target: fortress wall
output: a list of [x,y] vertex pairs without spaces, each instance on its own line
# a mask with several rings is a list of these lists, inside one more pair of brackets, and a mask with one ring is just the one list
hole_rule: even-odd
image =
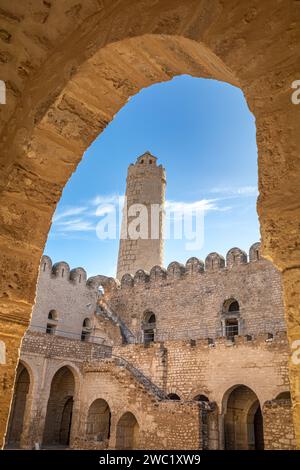
[[176,393],[184,400],[190,400],[200,394],[206,395],[210,401],[216,401],[221,409],[223,396],[228,389],[234,385],[243,384],[251,388],[257,395],[262,405],[267,400],[273,399],[280,393],[289,389],[288,370],[288,349],[286,335],[282,333],[277,335],[273,340],[269,340],[266,335],[262,335],[251,341],[241,337],[234,343],[223,338],[218,339],[213,347],[206,340],[197,341],[194,346],[188,341],[171,341],[160,344],[153,343],[148,347],[133,345],[113,348],[113,355],[121,355],[143,372],[168,393]]
[[60,262],[53,265],[51,260],[48,256],[43,256],[41,261],[38,281],[36,298],[31,321],[30,329],[39,332],[45,332],[48,321],[48,315],[51,310],[55,311],[58,319],[56,325],[56,335],[69,337],[73,339],[80,339],[84,320],[87,318],[91,321],[91,335],[98,337],[97,341],[101,342],[106,336],[102,337],[99,327],[95,320],[94,316],[99,286],[104,278],[103,276],[88,278],[83,268],[70,269],[69,265],[65,262]]
[[61,336],[51,335],[29,330],[26,334],[22,342],[21,359],[26,360],[27,355],[38,355],[42,357],[46,357],[48,360],[55,359],[64,359],[80,363],[89,360],[98,360],[111,354],[111,347],[106,345],[93,342],[85,342]]
[[116,368],[113,363],[108,362],[87,366],[84,375],[82,387],[84,391],[81,402],[79,431],[73,441],[73,446],[77,448],[103,448],[103,443],[90,442],[85,437],[85,426],[88,410],[93,401],[99,398],[106,400],[111,410],[111,433],[108,448],[115,448],[116,442],[116,432],[119,420],[125,412],[131,412],[135,417],[139,426],[137,448],[144,449],[198,449],[201,444],[199,414],[198,403],[184,403],[160,401],[148,392],[141,384],[137,383],[134,377],[125,369]]
[[150,274],[140,270],[133,277],[127,273],[121,280],[121,287],[116,287],[109,299],[110,306],[128,325],[131,330],[141,339],[141,325],[145,311],[152,311],[156,317],[156,325],[155,336],[156,341],[184,338],[214,338],[223,335],[222,329],[223,305],[226,300],[233,298],[238,301],[240,309],[240,333],[254,335],[264,332],[276,333],[285,329],[281,274],[270,262],[261,258],[257,259],[253,253],[257,253],[259,244],[255,244],[250,249],[249,263],[245,253],[235,247],[228,252],[226,261],[219,255],[215,253],[209,254],[204,263],[196,258],[191,258],[184,266],[173,261],[166,270],[156,266],[152,268]]

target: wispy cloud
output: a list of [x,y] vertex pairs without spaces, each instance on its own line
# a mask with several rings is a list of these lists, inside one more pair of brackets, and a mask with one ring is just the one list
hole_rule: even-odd
[[114,194],[106,195],[98,195],[90,201],[90,203],[92,206],[96,206],[108,204],[118,204],[124,202],[124,195],[120,195],[116,193],[112,193]]
[[240,187],[215,187],[210,190],[210,193],[215,194],[221,194],[226,196],[227,195],[232,197],[245,196],[257,196],[258,194],[258,190],[256,186],[244,186]]
[[219,199],[202,199],[192,202],[176,201],[167,200],[165,206],[167,212],[181,212],[183,213],[200,211],[204,212],[213,211],[220,211],[229,210],[231,207],[220,207],[218,204]]
[[78,219],[73,219],[61,221],[57,222],[55,225],[58,230],[58,231],[65,232],[69,232],[76,231],[83,232],[95,230],[95,224],[91,221],[80,218]]
[[[121,217],[121,212],[124,202],[124,195],[112,194],[110,195],[98,195],[94,198],[86,202],[83,206],[67,207],[62,209],[55,214],[51,231],[52,236],[66,238],[70,238],[79,234],[96,231],[97,224],[102,217],[116,211],[118,221]],[[220,204],[221,198],[213,199],[202,199],[190,202],[169,200],[165,201],[165,209],[168,218],[175,218],[180,218],[185,214],[192,214],[201,212],[204,215],[211,211],[226,211],[231,210],[231,207]]]
[[53,218],[53,222],[57,222],[62,219],[64,219],[67,217],[73,216],[81,214],[87,210],[87,207],[69,207],[71,208],[67,208],[60,212],[55,213]]

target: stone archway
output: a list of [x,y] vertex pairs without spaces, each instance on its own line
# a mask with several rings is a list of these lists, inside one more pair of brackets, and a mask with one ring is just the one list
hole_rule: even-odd
[[110,408],[106,400],[102,399],[96,399],[90,406],[88,411],[87,422],[86,436],[88,440],[100,442],[104,442],[109,440],[110,436],[111,413]]
[[73,404],[75,387],[74,375],[68,367],[64,366],[57,371],[52,379],[50,393],[48,401],[43,437],[43,445],[50,446],[62,445],[63,446],[68,446],[70,441],[70,436],[72,421]]
[[27,399],[30,387],[30,376],[28,371],[26,367],[21,363],[19,363],[16,375],[16,379],[15,384],[14,393],[7,433],[6,442],[7,446],[19,447],[23,430],[25,414]]
[[263,431],[263,418],[259,401],[255,393],[248,387],[244,385],[238,385],[226,395],[225,401],[227,399],[226,411],[224,419],[225,450],[263,450],[264,446]]
[[134,415],[130,412],[125,412],[119,420],[117,424],[116,433],[116,450],[128,450],[137,449],[138,447],[139,430],[139,426],[137,421]]
[[[0,382],[4,383],[1,398],[1,437],[5,432],[20,342],[29,321],[35,290],[39,262],[54,210],[64,186],[89,144],[105,127],[130,96],[147,86],[183,73],[226,81],[241,88],[256,119],[259,166],[259,191],[258,209],[261,227],[263,254],[274,262],[282,272],[288,332],[291,345],[300,338],[299,315],[300,295],[299,212],[297,202],[299,198],[299,136],[297,132],[298,108],[291,101],[291,83],[298,78],[296,2],[275,4],[271,0],[248,2],[205,0],[139,1],[120,0],[116,5],[88,0],[69,8],[64,2],[54,1],[37,9],[25,0],[3,11],[2,16],[5,23],[2,59],[3,78],[7,83],[7,105],[1,108],[0,124],[2,161],[0,179],[1,230],[0,235],[1,282],[0,291],[0,340],[5,342],[8,353],[7,366],[0,368]],[[297,438],[300,446],[300,406],[299,365],[291,363],[290,377]],[[271,28],[266,27],[271,10],[274,21]]]

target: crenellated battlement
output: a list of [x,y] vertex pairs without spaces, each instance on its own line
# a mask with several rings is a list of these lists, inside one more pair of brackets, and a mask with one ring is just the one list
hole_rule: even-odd
[[261,255],[260,243],[256,242],[249,248],[249,254],[237,247],[231,248],[226,255],[226,259],[221,255],[215,252],[208,254],[204,261],[194,257],[189,258],[184,265],[176,261],[171,262],[166,269],[160,266],[156,265],[148,272],[140,269],[133,275],[129,273],[124,274],[120,281],[121,288],[125,288],[150,283],[183,279],[195,275],[205,273],[214,273],[218,271],[233,269],[240,266],[261,262],[266,263],[266,261]]
[[134,274],[127,273],[122,276],[121,281],[113,278],[102,275],[93,276],[88,279],[85,269],[81,267],[71,269],[68,263],[63,261],[52,264],[51,258],[45,255],[42,257],[40,265],[40,275],[50,275],[51,278],[60,278],[68,281],[73,284],[84,284],[89,288],[96,290],[101,286],[106,290],[138,286],[142,286],[146,284],[154,284],[158,282],[166,282],[183,279],[187,279],[191,276],[200,275],[206,273],[215,273],[219,271],[230,270],[240,266],[250,265],[254,263],[268,262],[261,256],[260,243],[257,242],[250,246],[248,256],[246,252],[237,247],[231,248],[226,255],[226,259],[221,255],[215,252],[209,253],[206,257],[204,261],[196,257],[192,257],[187,260],[185,264],[174,261],[169,264],[167,268],[156,265],[151,268],[150,272],[140,269]]
[[101,275],[94,276],[87,278],[87,274],[84,268],[80,267],[75,268],[71,269],[68,263],[63,261],[53,264],[51,259],[49,256],[43,255],[41,259],[39,275],[42,276],[46,275],[54,279],[61,279],[63,283],[66,281],[76,285],[82,284],[89,288],[93,290],[97,290],[101,285],[105,288],[110,288],[117,287],[118,281],[110,277],[105,276]]

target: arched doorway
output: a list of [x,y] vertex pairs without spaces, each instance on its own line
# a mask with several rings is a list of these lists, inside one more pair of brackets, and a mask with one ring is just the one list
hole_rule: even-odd
[[30,384],[30,377],[27,368],[21,363],[19,363],[17,371],[13,400],[11,410],[8,427],[6,442],[9,446],[14,446],[18,447],[20,444],[21,436],[23,431],[25,411]]
[[110,434],[111,413],[110,408],[107,402],[103,399],[96,399],[91,405],[88,412],[87,421],[87,429],[86,427],[87,438],[94,441],[103,442],[109,440]]
[[58,445],[67,446],[69,445],[72,420],[73,403],[75,384],[73,373],[71,371],[68,367],[63,367],[57,371],[52,380],[49,399],[48,401],[43,440],[43,445]]
[[129,450],[138,448],[139,426],[137,421],[134,415],[130,412],[125,412],[118,422],[117,426],[116,437],[116,449],[121,450]]
[[244,385],[238,385],[226,395],[227,403],[227,408],[224,420],[224,427],[225,449],[228,450],[262,450],[264,447],[263,432],[263,418],[259,401],[255,393],[248,387]]

